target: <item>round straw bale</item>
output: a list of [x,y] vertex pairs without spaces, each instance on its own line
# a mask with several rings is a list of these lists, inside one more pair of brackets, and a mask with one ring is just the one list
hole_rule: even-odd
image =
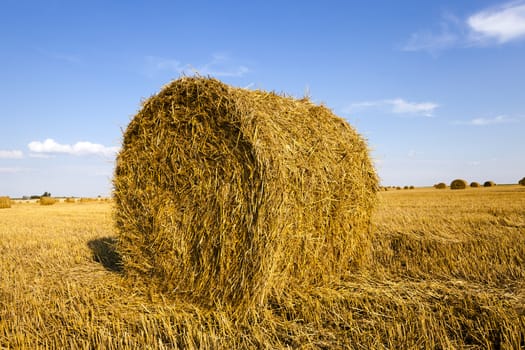
[[462,179],[456,179],[452,181],[450,185],[450,188],[454,190],[457,189],[465,189],[467,186],[467,181],[466,181]]
[[447,187],[448,186],[444,183],[443,182],[436,184],[433,186],[437,189],[446,189]]
[[470,187],[475,188],[477,188],[481,186],[478,182],[471,182],[470,185]]
[[57,199],[53,197],[46,196],[42,196],[39,200],[39,203],[42,205],[52,205],[56,203],[57,201]]
[[519,184],[525,186],[525,177],[521,179],[518,183]]
[[486,187],[491,187],[496,186],[496,183],[492,181],[486,181],[483,186]]
[[11,208],[11,201],[10,197],[6,196],[0,196],[0,209]]
[[298,100],[273,93],[231,87],[211,78],[184,77],[174,81],[146,101],[126,129],[113,180],[118,247],[125,273],[133,280],[146,280],[149,286],[209,305],[249,305],[262,303],[268,293],[278,291],[293,283],[324,283],[359,265],[367,258],[370,241],[370,217],[379,187],[366,143],[355,130],[325,107],[315,105],[307,99]]

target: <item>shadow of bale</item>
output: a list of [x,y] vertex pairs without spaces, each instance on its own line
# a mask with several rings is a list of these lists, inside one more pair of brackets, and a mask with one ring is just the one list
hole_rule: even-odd
[[101,263],[104,267],[106,269],[113,272],[122,272],[122,261],[120,256],[116,250],[116,238],[112,237],[103,237],[98,239],[90,240],[87,245],[93,253],[93,257],[94,261]]

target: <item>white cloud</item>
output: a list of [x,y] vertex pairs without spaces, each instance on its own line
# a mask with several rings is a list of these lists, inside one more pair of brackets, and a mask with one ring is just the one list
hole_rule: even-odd
[[424,51],[434,54],[439,51],[456,47],[463,48],[477,46],[487,46],[493,44],[503,44],[511,41],[525,38],[525,0],[507,2],[500,6],[481,10],[463,19],[459,19],[452,15],[445,15],[441,20],[439,29],[435,31],[421,31],[412,33],[406,43],[400,48],[405,51]]
[[214,54],[211,61],[202,66],[195,70],[201,75],[209,75],[219,77],[240,77],[249,72],[249,70],[246,66],[242,65],[233,65],[229,56],[225,54]]
[[493,118],[475,118],[468,121],[456,121],[454,124],[470,125],[475,126],[485,126],[489,125],[502,124],[513,123],[518,122],[518,120],[504,115],[500,115]]
[[29,153],[29,157],[34,158],[47,159],[55,157],[55,156],[51,154],[41,153]]
[[5,167],[0,167],[0,173],[8,173],[8,174],[21,172],[22,170],[21,168],[17,168],[9,167],[11,168]]
[[157,72],[160,71],[166,71],[181,74],[191,75],[196,74],[203,76],[226,77],[240,77],[251,71],[246,66],[235,64],[228,54],[217,53],[213,54],[210,61],[199,66],[195,66],[190,64],[184,64],[175,59],[165,58],[153,56],[147,56],[146,61],[149,71]]
[[502,5],[498,7],[484,10],[474,14],[467,19],[467,23],[475,35],[476,40],[494,39],[499,43],[504,43],[521,38],[525,38],[525,2],[521,1],[514,1]]
[[353,113],[360,110],[373,108],[374,109],[379,109],[389,113],[407,115],[418,115],[431,117],[435,109],[436,109],[440,106],[433,102],[410,102],[400,98],[388,99],[372,101],[365,101],[354,103],[347,107],[344,111],[346,113]]
[[113,156],[119,151],[118,147],[108,147],[98,144],[85,141],[78,142],[72,145],[58,143],[52,139],[47,139],[43,142],[37,141],[33,141],[28,144],[28,147],[30,151],[36,154],[66,154],[78,156],[87,155],[92,155]]
[[0,150],[0,159],[19,159],[23,158],[23,152],[19,150]]
[[414,102],[408,102],[400,98],[392,100],[385,101],[392,106],[392,112],[399,114],[421,114],[427,116],[431,116],[433,111],[438,107],[438,104],[430,102],[422,102],[418,103]]

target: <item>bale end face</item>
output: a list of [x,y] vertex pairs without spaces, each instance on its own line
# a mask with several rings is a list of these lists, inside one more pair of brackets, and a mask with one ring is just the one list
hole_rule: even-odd
[[369,247],[370,219],[379,186],[364,140],[344,121],[325,108],[304,100],[297,100],[271,93],[234,88],[211,78],[181,78],[168,85],[158,94],[146,101],[125,132],[122,148],[118,156],[114,180],[115,215],[119,241],[118,245],[126,273],[132,278],[144,279],[164,292],[182,295],[206,304],[219,305],[249,305],[262,302],[267,294],[286,287],[292,283],[325,283],[365,261]]

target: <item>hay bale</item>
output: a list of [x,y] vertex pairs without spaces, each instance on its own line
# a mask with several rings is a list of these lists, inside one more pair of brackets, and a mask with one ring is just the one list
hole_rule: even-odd
[[9,196],[0,196],[0,209],[11,208],[11,200]]
[[491,187],[496,186],[496,183],[492,181],[488,181],[484,182],[483,186],[486,187]]
[[57,199],[53,197],[46,196],[42,196],[39,200],[40,205],[52,205],[56,203],[57,201]]
[[525,186],[525,177],[521,179],[518,183],[519,184]]
[[478,188],[482,186],[477,182],[471,182],[470,185],[470,187],[474,188]]
[[442,182],[437,184],[436,185],[435,183],[434,188],[439,189],[446,189],[447,187],[448,186],[444,183]]
[[210,78],[184,77],[171,83],[156,95],[147,100],[126,129],[113,180],[119,250],[126,275],[136,281],[142,280],[165,293],[174,293],[208,305],[249,305],[262,303],[267,295],[295,283],[325,283],[361,264],[367,258],[370,241],[370,217],[379,187],[365,141],[343,120],[332,114],[327,108],[315,105],[306,99],[298,100],[273,93],[235,88]]
[[462,179],[456,179],[452,181],[450,185],[450,188],[454,190],[459,189],[466,189],[467,185],[467,181],[466,181]]

